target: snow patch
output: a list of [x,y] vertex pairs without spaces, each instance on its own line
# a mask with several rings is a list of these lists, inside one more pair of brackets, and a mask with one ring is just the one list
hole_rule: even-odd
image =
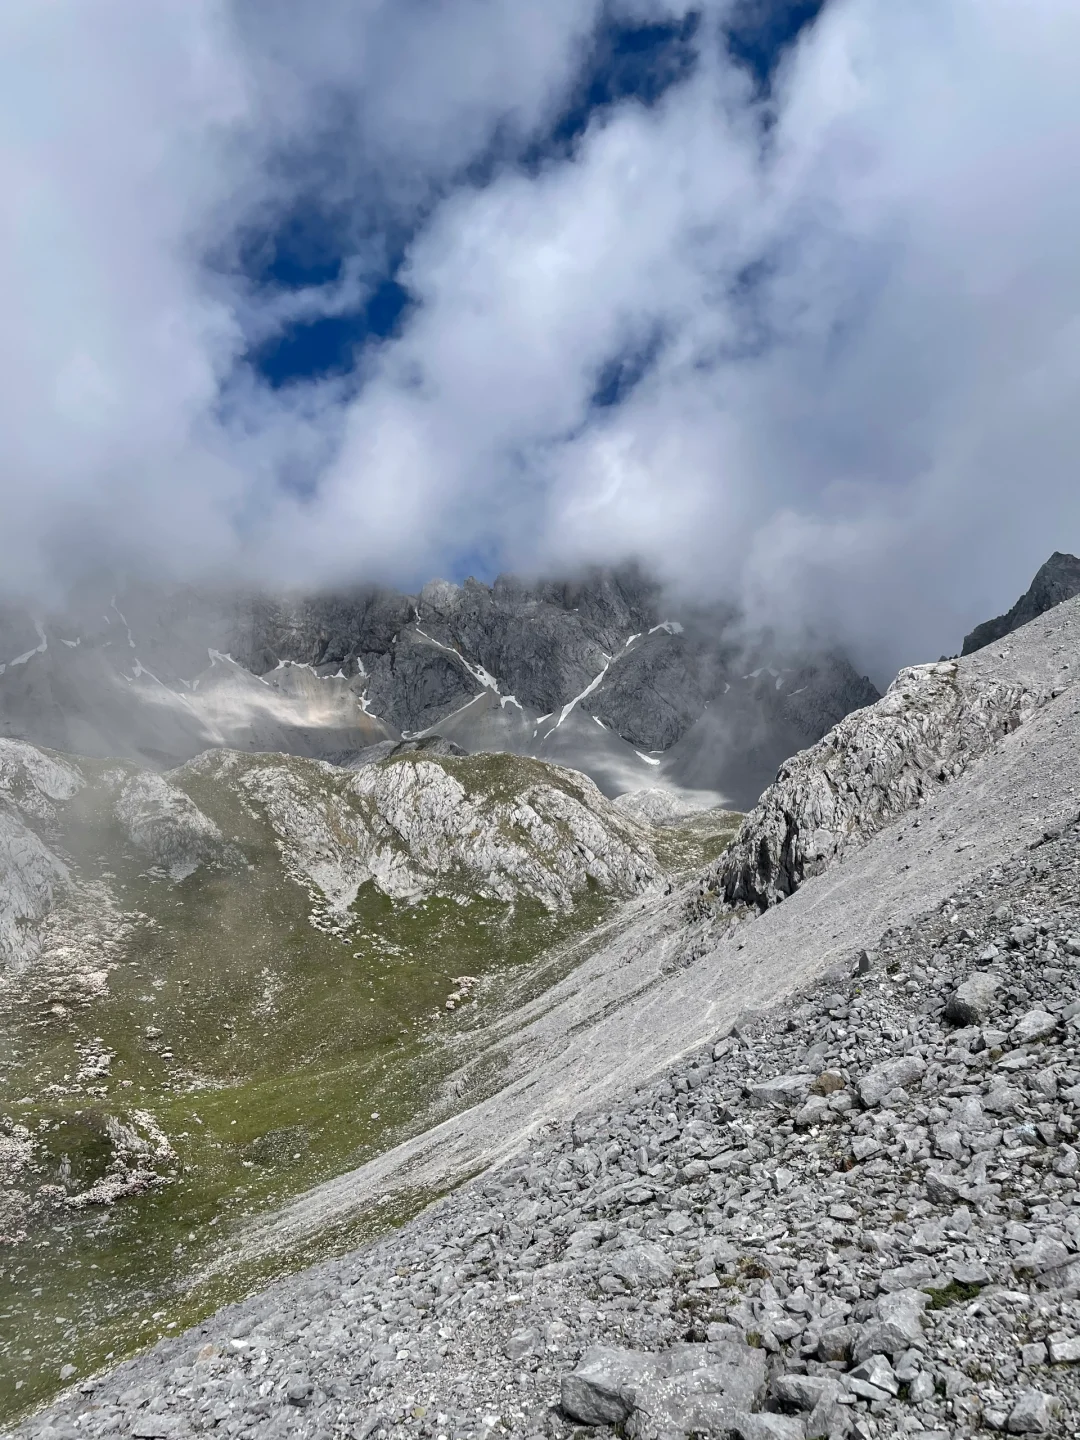
[[421,629],[420,625],[416,622],[416,631],[418,635],[437,647],[453,655],[466,669],[478,683],[497,694],[501,694],[499,683],[485,668],[479,665],[474,665],[463,657],[457,650],[436,640]]
[[116,604],[116,597],[114,596],[110,602],[111,608],[120,619],[124,625],[127,635],[129,647],[133,649],[136,648],[130,627],[124,615],[119,610]]
[[664,631],[670,635],[678,635],[684,633],[684,627],[680,622],[674,621],[664,621],[655,626],[651,627],[649,631],[650,635],[659,631]]
[[600,672],[579,695],[563,706],[558,719],[552,729],[547,732],[545,739],[566,720],[569,715],[579,703],[596,690],[604,678],[611,662],[611,656]]
[[34,655],[46,652],[48,647],[47,638],[41,624],[35,621],[35,628],[40,640],[39,645],[12,660],[6,664],[0,664],[0,674],[4,673],[10,667],[27,663]]
[[158,684],[164,684],[142,664],[136,656],[133,665],[133,672],[132,679],[138,679],[145,675],[151,680]]
[[658,766],[661,764],[661,760],[652,757],[637,751],[635,751],[639,758],[649,765]]
[[61,643],[67,647],[71,648],[75,648],[79,646],[81,642],[81,637],[78,637],[74,640],[61,639]]

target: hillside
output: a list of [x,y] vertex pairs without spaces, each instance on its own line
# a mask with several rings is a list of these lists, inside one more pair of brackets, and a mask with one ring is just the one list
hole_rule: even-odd
[[[384,1239],[271,1289],[155,1350],[22,1428],[30,1436],[79,1417],[80,1433],[184,1434],[219,1413],[241,1433],[552,1434],[603,1420],[640,1436],[717,1430],[745,1437],[970,1432],[980,1424],[1014,1433],[1072,1433],[1080,1399],[1071,1363],[1080,1353],[1075,1281],[1075,1041],[1080,721],[1080,601],[1070,601],[945,675],[935,667],[797,765],[792,776],[855,762],[876,732],[882,795],[856,790],[841,811],[846,839],[761,912],[694,878],[642,906],[567,977],[504,1021],[510,1067],[499,1093],[282,1209],[275,1220],[235,1231],[252,1253],[288,1252],[332,1223],[422,1202],[480,1169],[487,1172]],[[809,783],[791,816],[794,836],[815,818],[818,788]],[[744,840],[763,822],[747,816]]]
[[[90,1365],[154,1332],[238,1216],[251,1216],[382,1151],[404,1135],[491,1092],[504,1061],[485,1049],[511,994],[540,993],[579,961],[576,946],[631,898],[713,855],[731,834],[731,817],[697,817],[692,833],[655,830],[615,809],[583,775],[511,756],[433,756],[430,746],[356,771],[297,757],[212,751],[167,774],[63,756],[16,741],[0,741],[0,1179],[0,1309],[5,1314],[0,1392],[6,1407],[54,1384],[61,1364]],[[464,1049],[481,1062],[466,1084],[446,1085]],[[66,1298],[77,1274],[79,1305]]]

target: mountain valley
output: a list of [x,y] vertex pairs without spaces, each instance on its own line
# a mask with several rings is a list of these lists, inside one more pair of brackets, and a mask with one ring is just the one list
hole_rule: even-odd
[[[108,634],[22,655],[0,704],[6,727],[42,732],[0,741],[0,1092],[2,1405],[12,1419],[79,1382],[12,1432],[29,1437],[243,1435],[569,1438],[575,1425],[613,1424],[642,1439],[703,1431],[755,1440],[1069,1431],[1080,1414],[1075,1153],[1080,941],[1074,889],[1080,802],[1080,597],[1059,602],[960,659],[907,668],[882,697],[834,656],[751,668],[727,630],[663,619],[645,582],[600,577],[580,592],[433,586],[403,604],[247,608],[207,644],[206,609],[112,643]],[[724,765],[744,766],[741,793],[782,740],[790,752],[745,818],[730,808]],[[118,730],[102,696],[137,694]],[[48,745],[82,735],[89,756]]]

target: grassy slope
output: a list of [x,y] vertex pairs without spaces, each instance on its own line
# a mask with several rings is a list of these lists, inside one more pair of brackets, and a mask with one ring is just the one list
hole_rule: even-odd
[[[612,900],[589,892],[569,916],[551,916],[537,904],[500,905],[459,894],[402,906],[365,887],[342,934],[312,926],[312,897],[286,874],[266,818],[214,775],[195,771],[182,779],[191,797],[243,851],[249,867],[195,875],[176,886],[152,877],[118,831],[107,831],[97,791],[84,796],[73,842],[87,879],[105,874],[126,912],[141,914],[106,995],[55,1014],[55,983],[28,975],[0,1018],[0,1114],[26,1126],[40,1141],[33,1181],[82,1189],[102,1174],[108,1152],[101,1129],[105,1112],[127,1121],[136,1109],[150,1111],[177,1151],[169,1185],[155,1192],[75,1213],[43,1206],[25,1241],[0,1252],[0,1418],[54,1392],[66,1363],[81,1374],[205,1312],[265,1275],[233,1271],[208,1288],[189,1291],[190,1278],[227,1243],[230,1224],[358,1164],[420,1125],[455,1059],[452,1036],[499,1013],[501,984],[584,934],[612,910]],[[465,785],[508,796],[551,772],[534,761],[485,756],[441,762]],[[665,862],[678,868],[711,859],[719,834],[706,826],[697,833],[670,832],[661,839]],[[79,1047],[93,1041],[116,1054],[108,1077],[78,1084]],[[480,978],[475,1000],[449,1012],[444,1005],[462,974]],[[319,770],[302,761],[282,761],[315,783]],[[326,1243],[355,1243],[372,1221]],[[566,967],[549,958],[543,971],[554,976]],[[479,1082],[487,1092],[499,1082],[494,1072]],[[382,1212],[378,1224],[404,1217]]]

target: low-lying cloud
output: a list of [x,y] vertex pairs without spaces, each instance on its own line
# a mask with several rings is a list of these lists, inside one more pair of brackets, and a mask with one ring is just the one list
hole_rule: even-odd
[[[473,0],[453,7],[385,0],[338,0],[300,18],[293,6],[200,0],[11,3],[0,20],[0,282],[5,322],[0,337],[0,559],[8,588],[44,594],[91,562],[192,578],[227,574],[287,585],[376,578],[407,584],[466,566],[553,568],[636,555],[691,596],[737,595],[765,620],[827,628],[885,667],[954,647],[966,626],[1008,603],[1050,549],[1080,547],[1080,186],[1080,10],[1063,0],[832,0],[787,56],[766,96],[720,43],[731,3],[700,3],[695,67],[651,108],[630,99],[602,109],[569,149],[537,146],[572,98],[603,6],[578,0]],[[397,333],[365,348],[354,373],[270,388],[243,358],[286,324],[360,305],[387,247],[401,243],[410,306]],[[335,283],[284,294],[255,283],[243,251],[304,206],[334,217],[344,263]],[[637,2],[615,8],[638,21],[677,18],[690,7]],[[609,376],[622,375],[613,404],[596,403]]]

